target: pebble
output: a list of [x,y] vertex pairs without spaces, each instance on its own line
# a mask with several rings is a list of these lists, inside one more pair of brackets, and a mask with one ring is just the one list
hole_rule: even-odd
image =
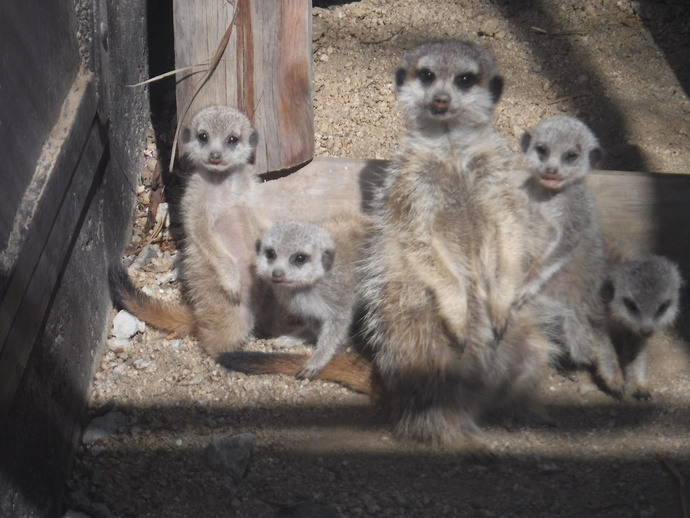
[[107,343],[108,349],[116,354],[120,354],[131,348],[132,343],[129,339],[125,338],[120,338],[113,337],[109,338]]
[[87,445],[95,443],[96,441],[103,440],[115,434],[119,428],[126,426],[128,419],[126,415],[117,411],[112,411],[103,416],[94,418],[88,425],[82,437],[82,442]]
[[132,337],[137,333],[145,331],[145,324],[133,315],[124,310],[120,310],[113,320],[113,331],[112,333],[115,338],[122,339],[128,339]]
[[151,172],[155,172],[156,166],[158,162],[158,160],[154,157],[152,157],[147,159],[146,168]]
[[591,393],[597,389],[594,385],[587,383],[580,385],[577,390],[580,395],[585,396]]
[[158,225],[162,224],[164,228],[169,228],[170,224],[169,206],[167,202],[163,203],[159,203],[156,215],[156,224]]
[[252,449],[256,436],[250,432],[237,435],[228,435],[213,437],[211,444],[205,449],[205,458],[210,467],[218,472],[227,474],[237,478],[243,477],[247,469],[251,455]]
[[128,269],[130,272],[134,270],[138,270],[150,262],[153,258],[157,257],[157,248],[150,244],[143,247],[141,251]]
[[138,370],[142,370],[148,368],[153,362],[149,360],[142,358],[136,359],[133,363],[134,368]]

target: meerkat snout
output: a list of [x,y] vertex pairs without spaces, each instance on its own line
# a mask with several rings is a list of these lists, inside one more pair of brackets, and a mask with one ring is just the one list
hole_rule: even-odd
[[450,96],[445,93],[440,93],[435,96],[433,100],[432,109],[434,114],[443,114],[447,112],[449,108],[450,104]]
[[221,163],[221,154],[222,153],[213,151],[209,153],[209,162],[212,164],[216,165]]

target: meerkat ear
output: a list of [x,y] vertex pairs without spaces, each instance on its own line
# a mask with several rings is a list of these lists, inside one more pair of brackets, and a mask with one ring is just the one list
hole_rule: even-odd
[[329,271],[332,267],[334,262],[335,256],[335,251],[331,249],[326,249],[322,254],[322,264],[325,271]]
[[520,140],[520,146],[523,152],[523,153],[527,151],[530,145],[532,136],[531,135],[527,130],[522,136]]
[[602,158],[602,151],[598,146],[590,151],[589,155],[590,167],[593,168],[597,166],[601,160]]
[[401,67],[397,69],[395,73],[395,77],[396,87],[399,88],[402,86],[405,80],[407,73],[406,69]]
[[189,143],[191,139],[191,131],[189,127],[184,127],[186,128],[183,128],[181,136],[184,143]]
[[261,240],[259,239],[257,239],[255,243],[255,250],[258,255],[261,249]]
[[502,76],[495,76],[490,80],[489,85],[489,90],[491,94],[493,103],[496,104],[499,100],[502,94],[503,87],[504,83]]
[[250,133],[248,141],[249,145],[253,148],[257,148],[256,147],[258,143],[258,132],[254,129],[252,129],[251,133]]

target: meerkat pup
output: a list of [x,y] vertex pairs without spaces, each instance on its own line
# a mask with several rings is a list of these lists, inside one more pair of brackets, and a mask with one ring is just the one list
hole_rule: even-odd
[[116,297],[124,308],[156,327],[185,333],[194,332],[204,350],[211,356],[234,349],[246,339],[254,325],[257,294],[253,272],[255,243],[261,234],[263,215],[255,189],[257,181],[252,165],[257,135],[246,116],[234,108],[223,106],[210,106],[199,111],[182,131],[181,148],[188,167],[189,177],[181,203],[184,234],[183,287],[187,305],[164,305],[136,291],[120,268],[111,270],[111,284]]
[[555,360],[566,357],[577,365],[593,368],[612,395],[621,397],[623,389],[623,376],[617,361],[615,351],[606,331],[606,308],[599,295],[607,274],[607,260],[595,202],[585,182],[586,177],[601,159],[601,151],[598,141],[590,129],[578,119],[565,116],[557,116],[545,120],[523,135],[521,145],[530,175],[524,186],[531,203],[533,218],[539,225],[545,225],[552,236],[552,245],[547,248],[547,259],[532,273],[523,293],[523,299],[536,295],[535,302],[540,321],[548,331],[551,338]]
[[[316,350],[297,374],[299,377],[312,378],[326,365],[348,340],[350,328],[359,305],[357,290],[356,262],[362,259],[364,238],[368,225],[367,219],[359,213],[347,213],[325,221],[322,226],[306,222],[290,221],[275,224],[266,231],[257,244],[256,273],[259,278],[271,287],[278,304],[278,311],[283,311],[305,323],[309,331],[317,337]],[[300,339],[287,335],[280,338],[280,343],[285,346],[303,343]]]
[[407,53],[395,75],[399,102],[408,130],[387,170],[386,178],[373,200],[373,229],[362,268],[361,292],[365,305],[364,330],[373,350],[374,367],[380,379],[381,390],[401,436],[447,445],[467,442],[482,449],[477,418],[500,403],[531,405],[531,392],[547,361],[547,344],[528,307],[514,308],[527,274],[527,196],[513,185],[518,161],[492,127],[492,111],[502,92],[502,81],[489,51],[468,42],[446,41],[420,45]]
[[676,264],[664,257],[652,256],[648,258],[622,261],[613,267],[603,291],[607,302],[607,327],[616,349],[624,373],[626,394],[638,399],[650,399],[650,393],[647,387],[647,374],[648,352],[646,345],[648,340],[652,335],[669,327],[673,324],[679,310],[680,291],[683,281]]

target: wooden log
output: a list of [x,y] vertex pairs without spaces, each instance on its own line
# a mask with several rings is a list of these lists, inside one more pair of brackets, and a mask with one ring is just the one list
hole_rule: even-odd
[[260,173],[290,170],[309,162],[314,155],[314,133],[311,37],[311,2],[307,0],[282,0],[278,2],[260,2],[248,0],[235,0],[234,5],[226,0],[173,0],[176,68],[209,63],[234,17],[234,29],[218,67],[197,96],[193,98],[196,88],[203,77],[202,73],[185,73],[177,86],[178,119],[191,101],[191,106],[183,122],[188,121],[195,112],[208,105],[219,104],[237,107],[246,113],[260,134],[255,167]]
[[[690,280],[690,211],[687,204],[690,199],[690,176],[681,175],[610,171],[593,171],[588,180],[597,202],[605,236],[619,241],[642,253],[656,253],[665,255],[679,263],[685,278]],[[342,210],[368,210],[372,189],[381,182],[385,174],[385,160],[318,158],[292,175],[261,184],[263,194],[274,220],[295,219],[318,222]]]

